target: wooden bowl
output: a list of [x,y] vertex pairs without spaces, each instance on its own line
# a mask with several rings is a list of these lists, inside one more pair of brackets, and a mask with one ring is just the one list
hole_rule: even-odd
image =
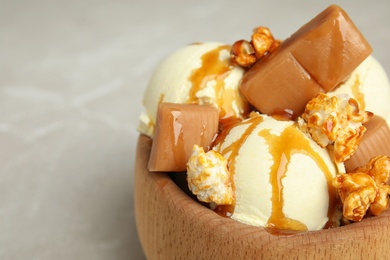
[[231,219],[222,217],[192,199],[175,184],[168,174],[162,173],[150,173],[147,169],[151,145],[151,139],[142,135],[138,139],[135,169],[135,202],[136,222],[140,240],[147,259],[282,259],[286,258],[301,259],[387,259],[390,254],[390,211],[388,210],[379,216],[365,219],[359,223],[332,229],[299,233],[290,235],[272,234],[264,228],[246,225]]

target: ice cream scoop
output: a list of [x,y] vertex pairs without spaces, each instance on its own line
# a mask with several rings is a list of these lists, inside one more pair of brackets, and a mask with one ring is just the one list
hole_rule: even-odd
[[230,64],[230,46],[221,43],[207,42],[188,45],[180,49],[173,53],[161,62],[152,76],[144,95],[143,103],[146,110],[140,117],[139,131],[151,137],[153,136],[156,122],[156,117],[158,106],[161,102],[182,103],[180,104],[193,103],[202,105],[207,104],[213,105],[219,109],[219,116],[220,120],[231,118],[238,118],[249,111],[249,105],[242,97],[238,89],[240,81],[244,73],[244,69]]
[[[250,225],[289,230],[315,230],[322,229],[327,223],[332,221],[335,213],[336,191],[331,184],[338,171],[327,150],[318,145],[301,131],[293,121],[279,121],[269,116],[252,113],[251,117],[236,125],[225,133],[220,134],[218,143],[213,150],[221,153],[229,162],[229,170],[235,193],[235,205],[231,206],[217,206],[216,211],[221,213],[225,210],[230,210],[231,218]],[[186,176],[192,176],[191,168]]]

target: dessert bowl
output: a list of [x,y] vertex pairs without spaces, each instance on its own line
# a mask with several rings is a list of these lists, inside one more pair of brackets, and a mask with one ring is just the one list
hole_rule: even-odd
[[136,223],[140,241],[147,259],[241,259],[282,259],[286,258],[301,259],[374,259],[386,259],[390,253],[390,245],[388,239],[390,235],[390,213],[388,209],[379,216],[365,218],[360,222],[336,228],[304,232],[284,232],[246,225],[229,218],[221,216],[193,199],[174,182],[170,173],[153,173],[148,171],[147,167],[149,159],[152,141],[149,137],[140,134],[137,145],[135,169],[135,203]]

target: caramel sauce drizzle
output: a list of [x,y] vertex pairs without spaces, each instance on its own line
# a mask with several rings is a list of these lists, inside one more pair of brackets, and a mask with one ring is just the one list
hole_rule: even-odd
[[304,154],[312,158],[317,164],[326,177],[329,197],[329,201],[328,220],[332,219],[334,212],[336,197],[336,192],[332,185],[333,177],[322,157],[315,152],[311,146],[309,140],[301,137],[303,133],[293,125],[288,127],[278,136],[271,134],[269,129],[264,129],[259,132],[259,136],[263,136],[269,146],[270,152],[273,158],[274,163],[271,168],[270,181],[272,188],[272,211],[266,227],[287,230],[293,230],[306,231],[307,229],[305,224],[293,219],[286,217],[283,211],[284,202],[283,195],[284,188],[282,182],[282,181],[286,174],[291,158],[294,153],[299,153]]
[[[251,135],[254,130],[264,119],[260,116],[256,116],[251,118],[245,122],[241,122],[235,125],[235,126],[243,124],[249,124],[244,133],[238,139],[228,146],[219,152],[224,156],[230,153],[228,160],[229,164],[228,164],[230,176],[232,180],[236,170],[235,167],[235,160],[238,155],[240,148],[247,138]],[[229,217],[233,214],[235,205],[220,205],[215,208],[214,211],[219,214],[223,216]],[[223,142],[227,135],[230,129],[225,130],[220,133],[218,142]],[[235,190],[234,180],[231,181],[233,190]]]
[[188,103],[198,103],[198,99],[196,95],[198,91],[206,87],[206,83],[213,80],[215,81],[215,85],[214,89],[216,96],[216,102],[220,112],[219,118],[222,120],[228,118],[235,116],[235,112],[232,108],[232,103],[237,102],[237,107],[245,107],[243,113],[249,113],[250,109],[249,104],[245,103],[241,97],[240,93],[238,89],[231,89],[225,88],[225,79],[230,73],[232,66],[229,59],[220,60],[220,54],[223,50],[230,52],[231,46],[229,45],[223,45],[206,53],[201,56],[202,65],[198,68],[194,69],[189,79],[192,84],[187,102]]
[[359,109],[361,110],[365,110],[365,106],[366,106],[365,102],[364,95],[360,90],[361,83],[359,77],[357,76],[351,89],[354,97],[358,102],[359,104]]
[[288,165],[291,159],[292,154],[294,153],[296,149],[301,150],[299,139],[298,145],[300,146],[296,147],[296,138],[294,138],[294,132],[290,130],[294,128],[287,127],[282,133],[281,136],[272,135],[269,129],[265,129],[259,132],[259,136],[262,136],[268,144],[274,163],[271,168],[270,181],[272,188],[272,195],[271,199],[272,203],[272,210],[271,215],[266,226],[273,228],[299,230],[306,231],[307,229],[305,224],[293,219],[286,217],[283,211],[284,202],[283,191],[284,188],[282,182],[288,169]]

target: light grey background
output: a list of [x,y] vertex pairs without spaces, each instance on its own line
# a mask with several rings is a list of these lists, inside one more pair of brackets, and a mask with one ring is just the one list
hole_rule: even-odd
[[[277,39],[284,39],[329,5],[331,1],[260,1],[204,1],[94,0],[44,1],[0,0],[0,259],[144,259],[137,236],[133,205],[133,174],[138,118],[142,108],[143,93],[153,70],[161,59],[176,49],[195,41],[216,41],[230,43],[242,38],[249,38],[253,27],[263,25],[269,27]],[[383,64],[386,70],[390,71],[390,15],[390,1],[350,1],[335,2],[344,8],[372,45],[375,57]]]

